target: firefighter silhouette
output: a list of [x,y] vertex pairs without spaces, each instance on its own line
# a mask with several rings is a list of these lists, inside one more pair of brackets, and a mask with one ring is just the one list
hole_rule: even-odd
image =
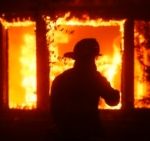
[[53,119],[55,124],[61,137],[65,140],[76,140],[90,139],[102,137],[103,133],[102,126],[100,118],[100,111],[98,108],[99,98],[103,98],[108,105],[113,106],[118,105],[120,97],[119,95],[119,91],[111,87],[110,83],[106,79],[101,73],[97,71],[95,62],[95,58],[100,55],[100,46],[95,38],[84,38],[77,42],[75,45],[73,52],[69,52],[63,55],[70,58],[75,59],[74,67],[70,69],[65,71],[61,74],[55,78],[52,84],[50,100],[51,112]]

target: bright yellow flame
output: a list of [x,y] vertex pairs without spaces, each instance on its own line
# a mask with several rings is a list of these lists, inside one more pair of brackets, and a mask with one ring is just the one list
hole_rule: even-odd
[[26,107],[32,108],[36,108],[36,103],[37,99],[36,94],[36,62],[35,64],[36,60],[35,39],[34,35],[26,34],[24,36],[24,45],[20,48],[22,48],[20,60],[22,66],[21,73],[23,78],[22,79],[22,86],[24,87],[25,91],[25,103]]
[[87,15],[83,15],[83,17],[84,18],[80,19],[76,17],[71,17],[69,20],[69,18],[71,15],[71,13],[69,12],[67,13],[63,16],[58,18],[55,22],[53,21],[51,21],[50,17],[46,17],[47,22],[48,22],[52,25],[50,26],[58,25],[62,25],[77,26],[91,26],[95,27],[102,26],[119,26],[117,25],[121,26],[120,29],[123,30],[123,25],[125,21],[126,20],[120,20],[118,21],[114,20],[110,20],[106,21],[101,18],[95,19],[89,19],[91,18]]
[[5,28],[16,27],[25,27],[35,25],[35,23],[32,23],[34,22],[30,20],[30,16],[28,19],[24,19],[24,21],[20,21],[20,19],[19,18],[15,19],[14,18],[12,22],[8,22],[3,18],[0,17],[0,23],[2,23],[3,24]]
[[[118,72],[121,72],[121,66],[122,60],[121,55],[121,51],[123,51],[123,38],[124,24],[125,20],[116,21],[114,20],[105,21],[102,19],[91,19],[86,15],[84,15],[84,17],[82,20],[75,17],[69,18],[67,17],[70,17],[70,13],[68,13],[64,15],[66,16],[60,17],[54,21],[49,17],[46,17],[47,27],[48,31],[47,34],[47,38],[49,46],[50,56],[50,79],[51,83],[57,75],[61,73],[65,70],[69,68],[73,67],[73,65],[74,61],[70,59],[66,58],[60,57],[58,48],[60,41],[58,40],[61,40],[61,43],[66,43],[68,42],[70,38],[68,37],[71,35],[66,34],[66,30],[65,32],[59,32],[55,29],[62,25],[63,26],[78,26],[82,27],[89,26],[93,27],[108,26],[119,26],[121,35],[121,37],[120,41],[122,46],[121,47],[117,45],[114,42],[113,46],[114,50],[113,52],[113,56],[109,56],[105,55],[97,59],[96,62],[98,70],[102,72],[103,76],[104,74],[110,82],[113,87],[117,87],[115,85],[116,81],[115,78],[118,74]],[[118,105],[113,107],[112,109],[119,109],[121,106],[121,101]],[[102,108],[108,108],[108,106],[106,105]],[[60,31],[64,30],[60,28],[60,30],[58,31]],[[55,38],[58,37],[58,33],[59,34],[59,38]]]
[[[108,81],[110,82],[113,87],[114,87],[114,82],[115,84],[114,80],[115,76],[119,71],[120,73],[121,68],[122,58],[121,54],[117,46],[114,45],[114,52],[113,57],[107,56],[105,55],[101,57],[101,58],[97,60],[97,63],[98,71],[102,72],[105,77],[107,77]],[[101,67],[101,64],[104,64],[105,62],[106,66],[107,67]]]

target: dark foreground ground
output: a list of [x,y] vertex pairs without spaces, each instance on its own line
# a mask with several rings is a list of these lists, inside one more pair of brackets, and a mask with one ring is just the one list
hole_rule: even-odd
[[[0,141],[53,141],[53,137],[55,133],[50,119],[50,115],[47,113],[43,113],[35,111],[10,111],[8,112],[4,112],[4,113],[0,115]],[[107,138],[108,139],[104,141],[150,141],[150,110],[139,109],[141,110],[125,111],[110,111],[106,110],[101,112],[101,118],[103,123]]]

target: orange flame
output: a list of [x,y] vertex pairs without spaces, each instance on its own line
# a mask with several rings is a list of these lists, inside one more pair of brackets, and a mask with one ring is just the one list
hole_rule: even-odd
[[149,61],[150,50],[144,45],[144,42],[146,42],[146,40],[143,34],[138,32],[135,26],[134,36],[136,40],[137,38],[138,39],[138,43],[135,41],[135,45],[138,44],[139,47],[140,54],[142,57],[142,59],[143,63],[140,63],[138,57],[139,55],[137,50],[135,48],[134,61],[135,59],[134,68],[134,103],[136,108],[150,108],[150,87],[149,89],[150,82],[146,80],[146,73],[144,72],[145,67],[144,64],[148,66],[150,66]]
[[[120,43],[122,46],[119,45],[114,43],[113,46],[113,57],[108,55],[104,55],[100,58],[98,58],[96,62],[98,70],[102,72],[103,76],[104,74],[110,82],[112,86],[120,90],[120,86],[115,83],[120,83],[119,80],[116,80],[117,76],[121,71],[121,66],[122,60],[121,51],[123,51],[123,28],[125,20],[121,20],[119,21],[113,20],[105,21],[102,19],[91,19],[86,15],[85,14],[83,19],[79,19],[75,17],[69,18],[67,17],[70,17],[70,13],[66,13],[65,16],[57,18],[56,22],[52,20],[51,19],[50,17],[46,17],[47,27],[48,30],[47,34],[47,38],[49,46],[50,56],[50,66],[51,70],[50,75],[50,79],[51,83],[57,75],[61,73],[65,70],[72,67],[74,61],[70,59],[61,57],[59,48],[60,45],[64,44],[67,46],[66,44],[71,40],[72,33],[75,32],[71,29],[74,27],[78,27],[83,29],[86,27],[102,27],[119,26],[120,32],[121,34]],[[113,108],[118,109],[121,107],[121,101],[118,105],[113,107]],[[106,105],[102,106],[104,104],[100,104],[101,107],[106,108],[111,108]],[[69,27],[66,30],[65,27]],[[86,34],[86,33],[87,32],[83,33]]]
[[[13,22],[8,22],[4,19],[0,18],[0,21],[5,28],[6,29],[8,29],[9,39],[9,52],[8,56],[9,60],[9,75],[9,94],[8,92],[9,98],[9,108],[18,109],[32,109],[36,108],[36,103],[37,99],[36,92],[36,52],[35,37],[34,32],[35,22],[34,22],[29,19],[23,20],[25,21],[20,21],[19,18],[15,19],[13,19]],[[19,33],[19,35],[16,34]]]
[[[101,57],[96,59],[97,68],[110,82],[113,87],[120,90],[120,81],[119,77],[121,72],[122,56],[121,52],[123,52],[124,48],[124,40],[123,36],[124,32],[124,24],[125,20],[109,20],[107,21],[100,18],[95,19],[91,19],[88,15],[83,15],[83,19],[79,19],[76,17],[71,17],[69,12],[62,17],[58,17],[55,21],[51,19],[51,17],[46,16],[45,20],[47,24],[47,30],[48,28],[47,37],[48,45],[50,53],[50,68],[51,66],[50,79],[51,83],[57,75],[61,73],[65,70],[72,67],[74,62],[73,60],[66,58],[62,58],[60,48],[63,47],[63,54],[67,49],[64,48],[64,46],[68,48],[68,44],[71,45],[80,38],[88,36],[89,33],[85,34],[88,27],[95,27],[93,28],[102,27],[119,27],[120,33],[121,34],[119,39],[120,45],[116,40],[112,45],[113,49],[111,55],[106,53]],[[35,42],[35,35],[26,33],[24,33],[20,56],[18,58],[20,61],[21,69],[20,67],[21,78],[20,87],[23,87],[23,90],[18,93],[22,93],[24,90],[24,97],[16,94],[17,89],[13,89],[13,87],[9,86],[9,108],[26,109],[31,109],[36,108],[37,95],[36,94],[36,60],[35,51],[36,47]],[[134,75],[135,76],[134,81],[134,100],[136,108],[144,108],[142,107],[150,108],[149,103],[143,102],[144,99],[149,97],[146,90],[149,90],[149,83],[145,81],[142,81],[143,69],[141,65],[136,58],[136,52],[135,50],[134,66],[135,70]],[[0,23],[9,31],[10,28],[21,27],[28,27],[32,26],[35,27],[35,23],[29,19],[22,20],[21,22],[19,18],[13,19],[13,22],[8,22],[4,19],[0,17]],[[103,100],[100,103],[99,107],[103,108],[120,109],[121,105],[121,100],[118,106],[110,107],[104,103]],[[134,31],[135,37],[139,37],[139,42],[142,44],[145,40],[144,36],[136,31]],[[72,38],[73,31],[80,28],[86,30],[77,36]],[[149,53],[141,47],[142,53],[143,51],[145,61],[147,61],[147,57]],[[15,75],[18,76],[14,71],[11,75]],[[21,99],[19,103],[16,98]],[[72,44],[69,43],[71,39]],[[67,50],[69,50],[70,52],[71,48]]]
[[[50,81],[52,82],[54,78],[65,70],[72,67],[74,62],[73,60],[67,58],[63,58],[60,54],[61,54],[60,50],[60,46],[64,44],[68,44],[71,39],[71,36],[75,29],[82,28],[80,29],[91,27],[119,27],[120,35],[119,41],[120,43],[119,45],[118,42],[114,42],[112,46],[113,46],[112,55],[104,55],[96,60],[97,67],[99,71],[101,71],[103,75],[105,75],[110,82],[113,87],[119,90],[120,90],[120,78],[118,81],[118,75],[120,75],[121,71],[121,65],[122,61],[121,57],[122,57],[121,53],[124,49],[123,44],[123,40],[124,24],[125,20],[118,20],[120,21],[112,20],[106,21],[100,18],[98,19],[91,19],[86,15],[83,16],[83,19],[79,19],[75,17],[73,17],[68,20],[67,20],[70,15],[70,13],[66,13],[64,17],[59,17],[56,21],[52,21],[50,17],[46,17],[47,29],[48,29],[47,36],[48,45],[50,53],[50,59],[49,57],[51,70],[50,73]],[[22,104],[15,103],[14,101],[10,101],[9,106],[10,108],[14,108],[25,109],[23,108],[31,109],[36,108],[36,103],[37,99],[36,94],[36,76],[35,72],[36,67],[35,58],[35,46],[34,39],[33,35],[28,34],[24,34],[24,44],[22,44],[20,58],[22,80],[21,84],[24,89],[25,93],[25,97],[23,102],[22,103]],[[34,23],[29,20],[22,22],[14,20],[14,22],[10,23],[7,22],[1,19],[0,20],[6,28],[15,27],[24,27],[32,25],[36,26],[34,24]],[[104,104],[104,102],[100,102],[100,107],[106,108],[110,108],[108,105]],[[121,101],[117,106],[111,107],[111,109],[119,109],[121,106]],[[69,28],[69,30],[64,30],[65,26]],[[76,42],[75,38],[72,42]],[[78,38],[82,36],[80,35]]]

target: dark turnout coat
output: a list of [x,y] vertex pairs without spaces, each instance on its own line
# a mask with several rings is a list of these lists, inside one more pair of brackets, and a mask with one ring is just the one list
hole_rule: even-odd
[[56,78],[53,82],[51,90],[51,98],[50,103],[51,107],[51,111],[54,121],[61,132],[65,133],[69,135],[78,136],[88,136],[99,135],[101,126],[100,123],[98,107],[99,99],[100,97],[104,98],[107,104],[112,106],[118,104],[119,100],[119,92],[111,87],[110,84],[98,71],[94,70],[90,71],[86,71],[81,69],[77,69],[73,68],[68,70],[64,72],[58,76]]

